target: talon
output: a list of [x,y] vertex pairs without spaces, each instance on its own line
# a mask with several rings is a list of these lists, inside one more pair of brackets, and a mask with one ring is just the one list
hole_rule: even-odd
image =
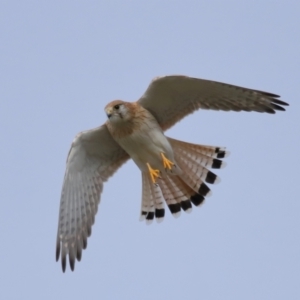
[[175,167],[175,164],[173,162],[166,158],[164,154],[162,153],[161,152],[162,161],[163,159],[163,164],[165,169],[169,169],[171,170],[174,165]]
[[160,171],[157,169],[152,169],[149,163],[147,163],[147,165],[151,178],[152,181],[155,185],[156,183],[157,178],[160,178],[159,173],[160,175]]

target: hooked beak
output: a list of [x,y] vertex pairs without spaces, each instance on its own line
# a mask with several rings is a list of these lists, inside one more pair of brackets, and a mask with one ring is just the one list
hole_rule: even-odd
[[108,118],[110,118],[112,115],[112,108],[110,107],[106,109],[106,113]]

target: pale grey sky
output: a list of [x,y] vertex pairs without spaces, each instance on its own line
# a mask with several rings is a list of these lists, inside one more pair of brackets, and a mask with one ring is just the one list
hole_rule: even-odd
[[[220,299],[273,299],[300,299],[300,199],[299,195],[300,139],[300,91],[300,1],[0,1],[0,133],[1,137],[0,158],[1,203],[0,218],[1,229],[0,282],[0,299]],[[193,143],[226,146],[231,153],[226,168],[217,172],[222,180],[220,184],[212,187],[213,194],[202,207],[175,220],[168,211],[164,223],[147,226],[138,221],[141,197],[141,173],[132,161],[127,163],[105,184],[93,232],[81,262],[76,264],[74,274],[68,269],[64,275],[54,257],[59,203],[66,158],[72,140],[77,132],[98,126],[106,121],[104,106],[113,99],[136,100],[144,91],[153,77],[168,74],[181,74],[220,81],[279,94],[290,104],[286,111],[273,114],[198,111],[168,131],[166,135]]]

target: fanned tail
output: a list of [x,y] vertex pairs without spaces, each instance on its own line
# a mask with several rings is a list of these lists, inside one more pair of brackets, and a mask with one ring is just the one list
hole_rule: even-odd
[[206,183],[213,184],[220,182],[220,178],[215,174],[209,170],[209,168],[216,169],[225,167],[226,163],[220,159],[228,156],[229,152],[224,150],[225,148],[192,144],[169,138],[168,139],[172,146],[174,153],[176,162],[182,171],[180,177],[195,193],[190,198],[191,201],[196,207],[202,204],[206,197],[211,195],[211,191]]
[[152,183],[147,173],[142,172],[143,190],[141,216],[141,220],[146,219],[146,223],[151,223],[155,216],[159,222],[163,219],[165,213],[164,208],[164,202],[165,200],[173,216],[178,217],[182,209],[186,212],[192,211],[192,204],[198,206],[202,204],[207,196],[211,195],[211,191],[207,184],[214,184],[220,181],[219,177],[209,170],[223,168],[226,164],[221,159],[227,157],[229,153],[225,148],[192,144],[168,138],[173,150],[176,164],[182,172],[165,175],[157,180],[156,184]]

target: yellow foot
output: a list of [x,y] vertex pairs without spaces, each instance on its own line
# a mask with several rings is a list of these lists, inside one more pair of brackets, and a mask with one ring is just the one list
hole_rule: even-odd
[[175,165],[173,162],[166,158],[164,154],[162,152],[161,155],[163,162],[164,168],[167,169],[171,170],[173,168],[171,167]]
[[161,178],[159,177],[160,171],[157,169],[152,169],[149,163],[147,163],[147,165],[151,178],[152,181],[155,185],[157,178]]

